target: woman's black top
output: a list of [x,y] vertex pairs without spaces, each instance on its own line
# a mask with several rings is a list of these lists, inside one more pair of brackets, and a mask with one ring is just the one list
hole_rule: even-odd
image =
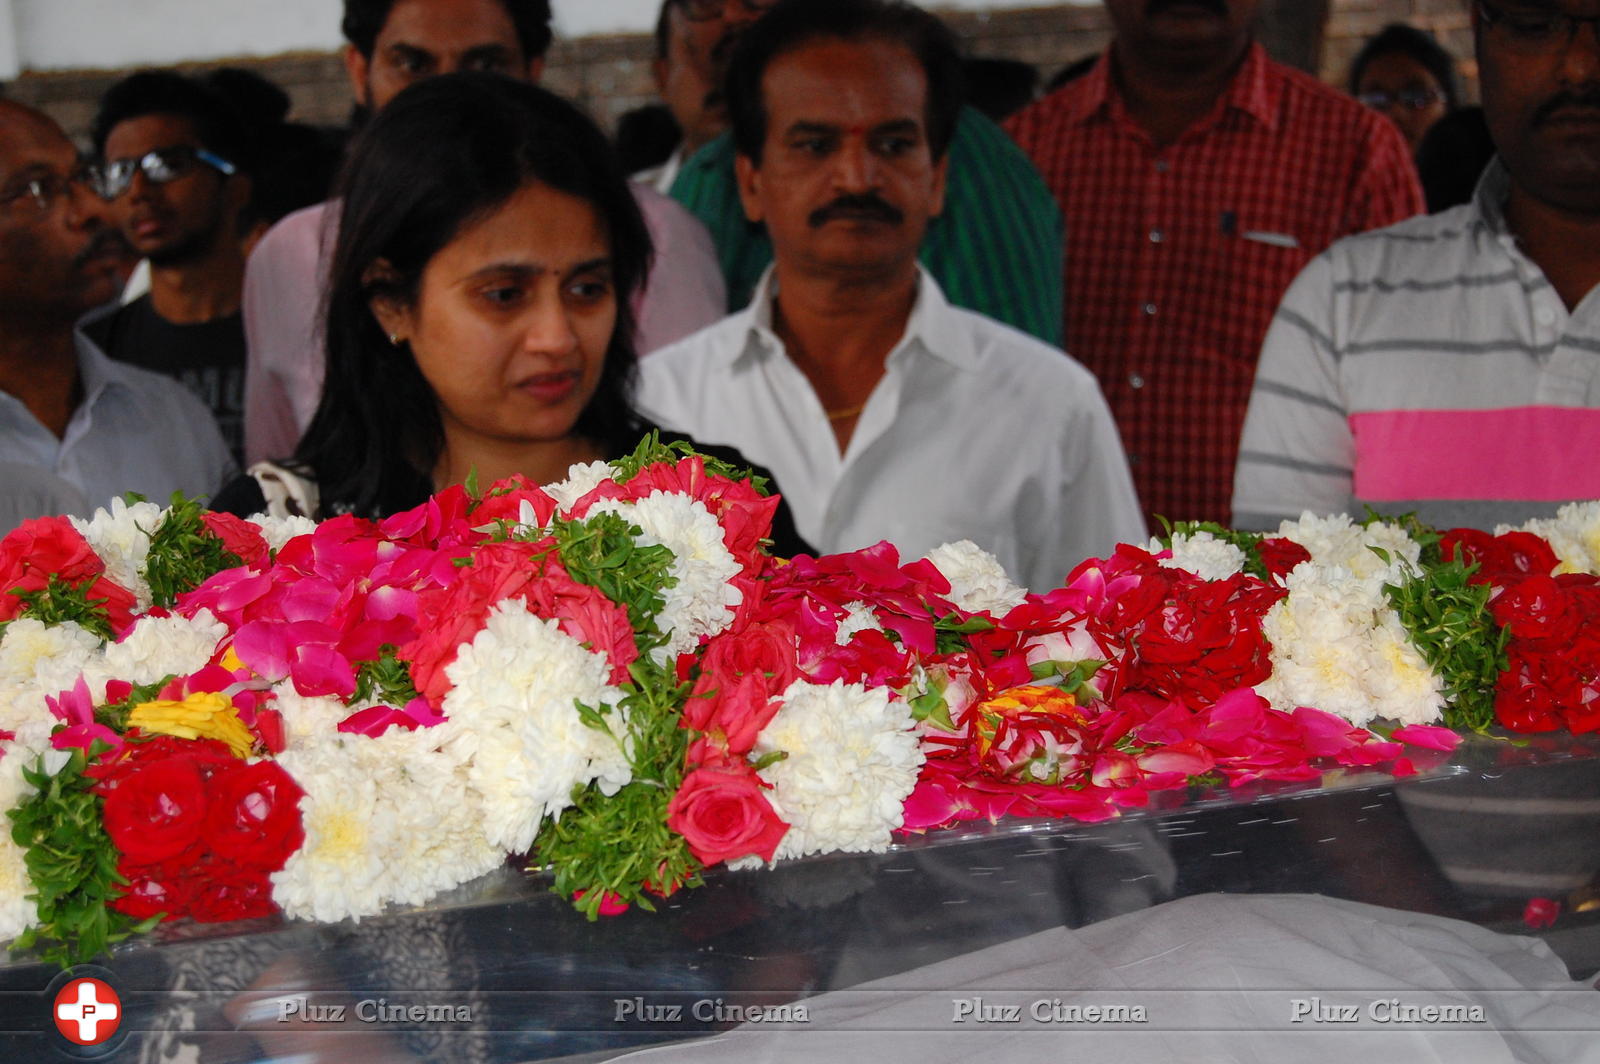
[[[246,473],[236,478],[220,490],[210,503],[212,510],[245,517],[262,512],[267,504],[259,483]],[[737,449],[727,446],[698,443],[688,436],[645,424],[644,435],[655,430],[663,443],[686,442],[698,452],[721,460],[733,466],[750,469],[753,474],[767,479],[769,491],[781,495],[781,488],[769,471],[748,461]],[[792,557],[799,554],[815,554],[815,550],[800,537],[787,501],[780,499],[772,525],[773,553],[781,557]],[[382,500],[379,513],[366,515],[379,518],[420,505],[434,493],[430,479],[419,474],[412,481]],[[342,512],[337,500],[324,497],[318,519]],[[607,456],[608,460],[621,459],[632,449]]]

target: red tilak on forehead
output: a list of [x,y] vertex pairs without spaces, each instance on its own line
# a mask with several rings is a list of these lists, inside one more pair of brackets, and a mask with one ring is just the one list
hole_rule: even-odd
[[843,132],[847,135],[863,135],[868,131],[868,127],[862,124],[855,124],[844,127]]

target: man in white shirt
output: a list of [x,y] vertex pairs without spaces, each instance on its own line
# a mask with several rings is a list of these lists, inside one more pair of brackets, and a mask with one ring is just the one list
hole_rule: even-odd
[[916,260],[926,223],[942,209],[947,149],[959,105],[959,50],[939,20],[907,4],[870,0],[785,0],[746,32],[730,63],[728,82],[741,198],[747,215],[771,234],[776,256],[750,307],[642,362],[641,406],[662,423],[708,441],[732,444],[773,471],[805,538],[823,551],[850,550],[887,538],[912,558],[943,542],[967,538],[997,555],[1015,579],[1039,591],[1056,587],[1075,564],[1146,532],[1114,425],[1091,374],[1058,351],[990,319],[951,306]]
[[85,312],[116,297],[120,282],[119,263],[123,245],[107,222],[104,205],[87,187],[90,176],[60,128],[45,115],[15,102],[0,100],[0,465],[32,467],[35,476],[0,478],[0,535],[18,521],[50,512],[88,513],[130,490],[164,504],[173,491],[208,495],[234,474],[234,467],[213,418],[203,403],[174,380],[109,359],[73,326]]
[[[288,215],[263,237],[247,261],[243,308],[248,355],[245,402],[245,454],[248,462],[290,456],[320,401],[324,353],[317,317],[338,215],[326,202]],[[380,108],[412,82],[441,73],[474,69],[537,82],[551,38],[549,0],[345,0],[342,28],[348,42],[343,56],[359,112]],[[636,184],[636,196],[654,244],[654,263],[635,307],[636,349],[642,354],[687,335],[718,318],[726,308],[726,289],[710,237],[702,224],[675,202],[645,186]]]

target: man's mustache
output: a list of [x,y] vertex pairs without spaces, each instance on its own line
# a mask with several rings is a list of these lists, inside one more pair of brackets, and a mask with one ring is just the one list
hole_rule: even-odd
[[1184,6],[1195,6],[1202,7],[1224,17],[1228,16],[1228,5],[1227,0],[1148,0],[1145,9],[1145,17],[1150,17],[1172,8]]
[[840,196],[830,203],[813,211],[808,217],[808,224],[814,228],[820,227],[829,221],[840,218],[883,222],[887,224],[898,225],[905,219],[902,212],[874,194]]
[[1543,125],[1563,111],[1574,110],[1593,112],[1600,112],[1600,90],[1577,93],[1563,92],[1541,104],[1534,114],[1530,124],[1535,128]]

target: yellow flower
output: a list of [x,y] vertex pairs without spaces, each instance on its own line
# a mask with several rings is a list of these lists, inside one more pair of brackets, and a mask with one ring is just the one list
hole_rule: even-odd
[[190,694],[183,701],[158,700],[140,704],[133,709],[128,720],[129,727],[135,726],[148,733],[160,733],[187,739],[216,739],[226,744],[234,755],[242,759],[248,757],[254,742],[254,736],[241,721],[229,697],[220,693],[200,692]]
[[987,753],[1002,719],[1030,716],[1059,716],[1073,722],[1083,721],[1084,715],[1073,694],[1060,688],[1046,685],[1023,685],[1005,690],[981,703],[975,722],[980,756]]

